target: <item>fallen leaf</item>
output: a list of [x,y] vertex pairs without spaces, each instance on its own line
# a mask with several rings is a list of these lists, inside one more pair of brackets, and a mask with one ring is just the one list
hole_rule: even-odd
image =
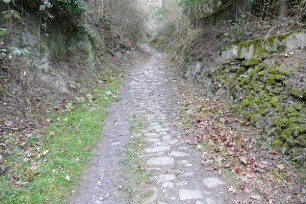
[[70,176],[68,175],[66,175],[65,178],[67,181],[70,181]]
[[247,158],[243,156],[241,157],[240,158],[241,162],[246,165],[248,162],[247,163]]
[[286,167],[282,164],[278,164],[280,165],[277,165],[277,168],[281,170],[282,170]]
[[230,186],[228,190],[228,192],[231,192],[235,194],[236,193],[236,189],[232,186]]
[[269,165],[261,163],[256,163],[256,164],[259,168],[264,169]]
[[257,194],[258,195],[251,195],[250,197],[255,200],[259,200],[258,201],[262,200],[261,196]]
[[249,173],[246,173],[246,177],[250,179],[257,177],[255,176],[257,175],[251,172],[247,172]]

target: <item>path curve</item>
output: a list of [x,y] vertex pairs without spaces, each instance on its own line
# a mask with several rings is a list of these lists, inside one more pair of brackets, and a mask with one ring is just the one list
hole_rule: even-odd
[[126,78],[125,86],[121,93],[121,101],[110,108],[109,114],[104,123],[104,137],[103,141],[99,146],[95,157],[92,162],[90,167],[85,174],[78,192],[70,203],[91,204],[118,204],[135,203],[135,201],[130,200],[123,190],[125,183],[122,168],[122,161],[126,145],[133,134],[130,129],[129,118],[141,121],[143,125],[138,137],[143,137],[146,141],[144,151],[138,156],[144,165],[144,170],[148,172],[150,176],[150,184],[144,188],[151,189],[153,193],[149,197],[137,202],[151,204],[218,204],[229,203],[226,192],[227,184],[215,175],[209,175],[203,168],[200,163],[200,156],[198,151],[192,146],[187,145],[183,138],[184,132],[179,127],[177,117],[178,102],[171,82],[172,76],[167,68],[162,55],[147,45],[142,45],[141,49],[149,56],[146,62],[136,66],[132,69]]

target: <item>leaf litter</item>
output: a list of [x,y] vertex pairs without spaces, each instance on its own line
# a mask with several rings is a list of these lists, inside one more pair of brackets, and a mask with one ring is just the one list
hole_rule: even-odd
[[305,178],[301,178],[293,163],[290,163],[285,155],[282,155],[270,146],[270,142],[247,121],[237,116],[230,109],[230,104],[218,100],[208,99],[200,95],[201,91],[196,91],[187,82],[182,82],[179,86],[179,92],[181,96],[180,113],[184,128],[189,130],[192,134],[186,135],[187,143],[191,145],[196,145],[197,149],[202,152],[202,164],[206,170],[214,172],[225,179],[231,184],[227,191],[231,196],[232,203],[288,203],[292,204],[297,203],[306,203],[305,182]]

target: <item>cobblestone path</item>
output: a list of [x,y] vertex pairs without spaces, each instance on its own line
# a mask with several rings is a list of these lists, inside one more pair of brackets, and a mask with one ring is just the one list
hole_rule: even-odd
[[[145,147],[139,158],[144,165],[144,170],[148,172],[150,183],[145,188],[149,189],[153,192],[139,203],[148,204],[219,204],[228,203],[227,196],[227,184],[215,175],[207,173],[200,163],[200,156],[198,151],[193,146],[187,145],[183,138],[184,132],[178,127],[177,112],[178,104],[172,84],[172,78],[163,61],[162,55],[145,45],[142,48],[149,56],[148,60],[143,64],[136,66],[127,77],[125,88],[122,93],[122,99],[120,103],[115,106],[115,110],[110,112],[110,117],[113,120],[106,120],[105,138],[100,148],[107,148],[107,151],[101,149],[101,154],[106,154],[107,156],[99,155],[97,160],[102,164],[99,168],[93,167],[93,172],[88,172],[89,175],[95,174],[91,180],[84,180],[88,183],[87,187],[81,187],[81,191],[74,203],[107,203],[112,204],[135,203],[124,196],[124,191],[115,187],[118,185],[124,185],[121,159],[120,157],[129,138],[138,137],[143,137],[145,141]],[[127,125],[129,118],[141,122],[142,127],[136,135],[132,133]],[[99,190],[92,191],[90,186],[95,184],[95,178],[101,186],[94,187]],[[100,160],[107,160],[107,164]],[[95,160],[92,165],[95,166]]]

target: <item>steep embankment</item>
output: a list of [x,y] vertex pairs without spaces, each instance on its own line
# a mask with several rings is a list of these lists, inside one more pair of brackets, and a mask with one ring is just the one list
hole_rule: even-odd
[[[120,2],[106,1],[101,2],[93,1],[65,1],[60,0],[50,1],[8,1],[0,1],[0,142],[0,203],[42,203],[63,200],[66,195],[71,193],[70,189],[88,162],[97,143],[101,138],[101,123],[106,115],[106,108],[113,102],[117,100],[116,95],[121,83],[121,75],[133,62],[134,54],[138,54],[133,51],[136,41],[141,34],[142,19],[134,4],[130,4],[133,0],[126,2],[124,7],[119,6]],[[123,18],[137,19],[131,22],[122,22]],[[126,27],[129,27],[128,33]]]
[[183,76],[202,86],[206,96],[233,102],[233,110],[237,113],[245,116],[257,129],[263,133],[263,137],[270,143],[284,153],[288,153],[294,161],[305,162],[306,135],[305,134],[306,119],[305,90],[306,86],[305,81],[305,31],[293,32],[251,40],[232,45],[227,45],[223,43],[222,36],[222,32],[196,30],[191,32],[183,39],[179,45],[175,46],[175,52],[172,59],[173,64],[179,68]]

